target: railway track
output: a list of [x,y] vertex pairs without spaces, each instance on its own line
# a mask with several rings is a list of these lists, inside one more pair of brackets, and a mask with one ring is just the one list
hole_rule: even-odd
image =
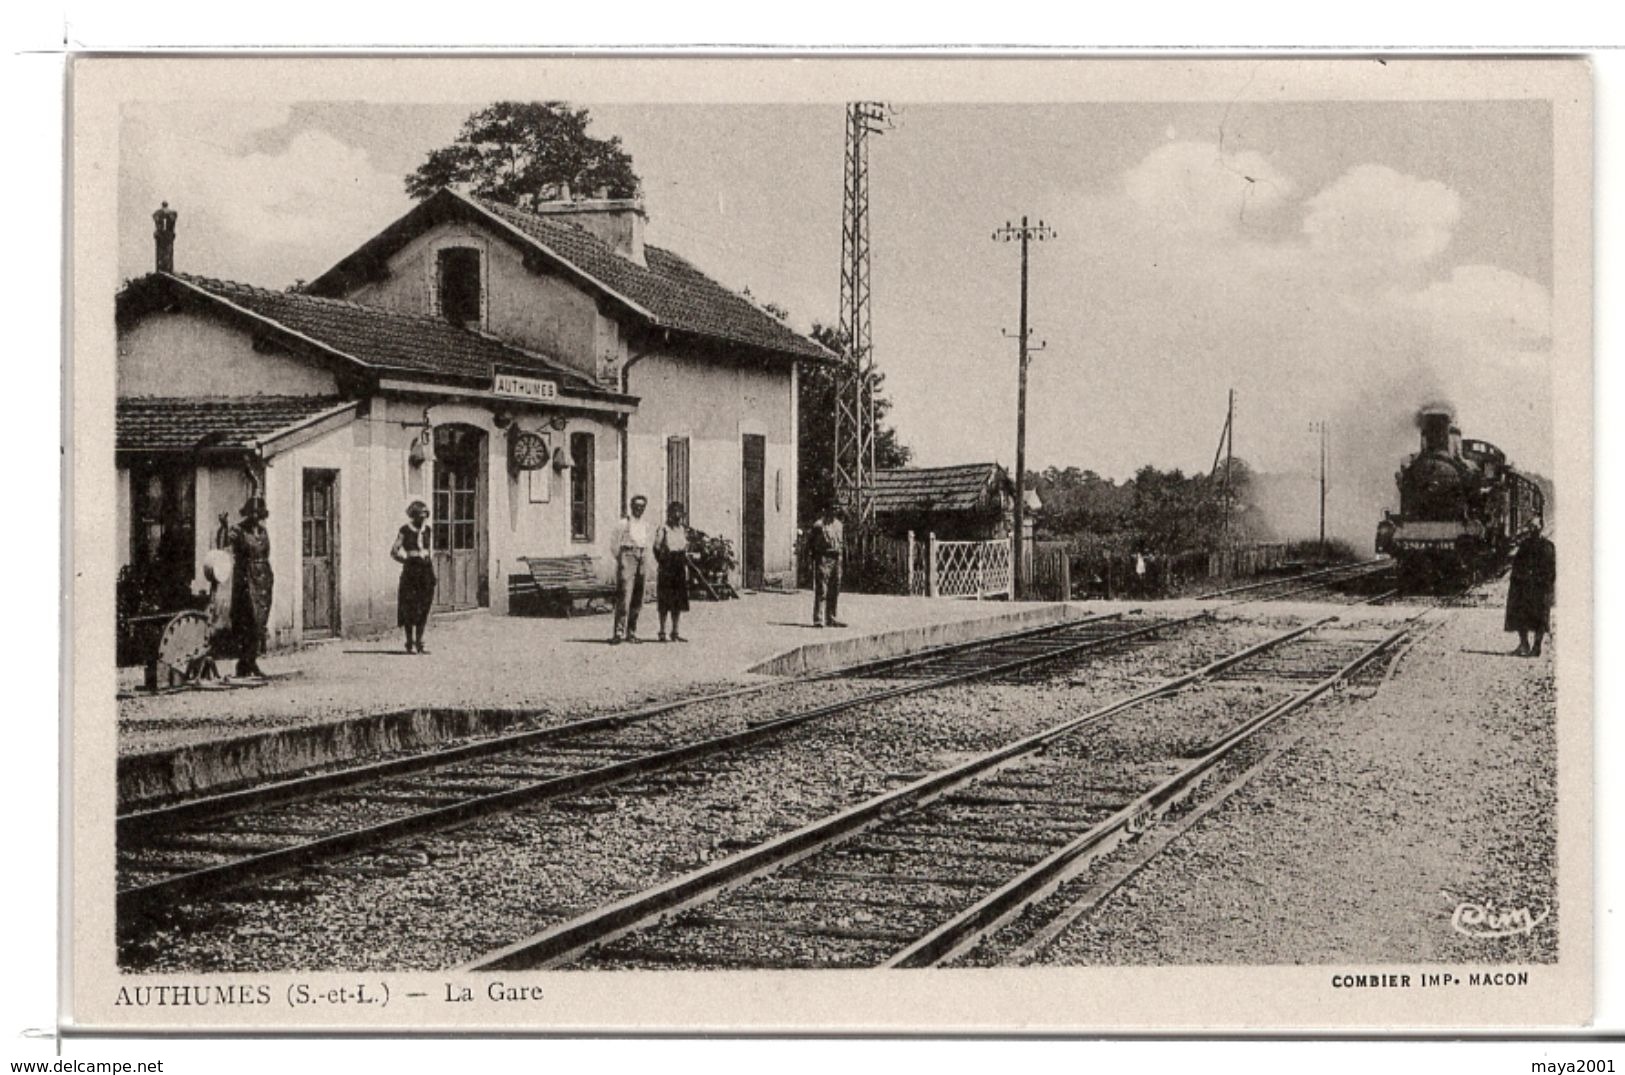
[[1244,601],[1284,601],[1315,594],[1311,599],[1348,604],[1382,603],[1398,595],[1401,590],[1394,584],[1395,570],[1392,561],[1380,558],[1349,564],[1344,564],[1278,579],[1250,583],[1197,595],[1200,601],[1245,594]]
[[480,971],[562,967],[917,967],[952,961],[1185,798],[1241,748],[1285,716],[1345,682],[1403,639],[1423,613],[1387,635],[1355,639],[1319,637],[1337,617],[1325,617],[946,769],[634,895],[573,918],[481,958],[465,969]]
[[[656,778],[669,770],[757,746],[800,726],[878,702],[1151,640],[1161,632],[1209,617],[1205,612],[1177,619],[1135,620],[1120,612],[1052,625],[779,685],[742,689],[475,743],[466,747],[350,769],[123,815],[118,820],[118,912],[121,929],[136,930],[179,905],[356,853],[408,836],[444,829],[532,804]],[[756,694],[767,703],[756,717],[742,717],[736,712],[706,720],[705,705]],[[814,705],[803,700],[809,683],[820,699]],[[775,690],[789,698],[772,702]]]

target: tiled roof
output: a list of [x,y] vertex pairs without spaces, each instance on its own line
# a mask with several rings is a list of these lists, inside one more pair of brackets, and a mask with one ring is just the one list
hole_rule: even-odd
[[989,491],[995,481],[1006,481],[1003,470],[996,462],[931,468],[910,468],[876,471],[873,480],[874,509],[878,513],[970,511],[990,506]]
[[116,449],[120,451],[171,451],[251,449],[275,433],[298,425],[346,402],[338,397],[282,396],[251,396],[243,397],[121,397],[116,404]]
[[657,326],[746,345],[801,358],[829,360],[835,357],[819,344],[799,334],[749,300],[717,283],[680,256],[659,247],[644,245],[646,267],[615,253],[612,247],[587,230],[560,217],[538,215],[504,204],[467,196],[467,200],[515,229],[538,245],[642,310]]
[[268,290],[249,285],[176,273],[174,278],[213,297],[228,302],[368,367],[488,381],[495,366],[537,371],[558,381],[561,392],[603,394],[603,390],[590,380],[540,356],[437,318],[300,293]]

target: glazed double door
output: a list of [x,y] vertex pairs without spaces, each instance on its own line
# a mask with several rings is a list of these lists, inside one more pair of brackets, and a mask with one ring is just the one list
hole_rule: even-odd
[[302,554],[303,633],[308,639],[336,635],[339,627],[337,595],[338,520],[337,471],[306,468],[303,472],[301,530]]
[[435,432],[435,462],[432,513],[432,561],[438,581],[433,608],[440,611],[478,607],[488,604],[484,557],[484,492],[482,486],[483,432],[470,426],[439,426]]

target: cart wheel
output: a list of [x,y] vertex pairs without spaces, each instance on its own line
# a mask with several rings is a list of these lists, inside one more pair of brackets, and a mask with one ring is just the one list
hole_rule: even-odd
[[157,659],[159,666],[167,672],[167,680],[170,685],[195,678],[198,670],[209,655],[208,637],[209,633],[207,616],[197,611],[186,611],[178,614],[166,623],[158,642]]

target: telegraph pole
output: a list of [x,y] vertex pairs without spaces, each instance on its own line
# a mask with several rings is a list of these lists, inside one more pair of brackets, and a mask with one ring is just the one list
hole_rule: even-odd
[[1233,388],[1229,390],[1226,428],[1226,458],[1224,482],[1224,497],[1225,513],[1223,529],[1225,541],[1228,545],[1232,507],[1232,491],[1231,486],[1233,450],[1234,390]]
[[1326,559],[1326,497],[1327,481],[1328,427],[1324,419],[1320,424],[1320,443],[1319,536],[1322,559]]
[[1318,446],[1319,450],[1319,543],[1322,560],[1326,555],[1326,533],[1325,522],[1327,478],[1328,434],[1328,424],[1324,419],[1310,424],[1310,428],[1319,434]]
[[1226,419],[1221,434],[1210,471],[1210,481],[1219,474],[1218,467],[1220,455],[1224,455],[1225,467],[1222,480],[1221,499],[1224,514],[1221,524],[1222,532],[1221,543],[1227,545],[1228,541],[1232,506],[1230,482],[1233,459],[1233,428],[1235,392],[1233,388],[1229,390]]
[[1021,245],[1020,304],[1018,341],[1019,356],[1017,432],[1012,579],[1013,599],[1022,599],[1027,591],[1024,557],[1025,533],[1025,447],[1027,374],[1031,351],[1044,349],[1043,342],[1036,348],[1029,347],[1028,303],[1029,243],[1056,237],[1056,233],[1040,220],[1032,226],[1024,215],[1018,228],[1008,223],[993,233],[993,240],[1008,242],[1018,239]]

